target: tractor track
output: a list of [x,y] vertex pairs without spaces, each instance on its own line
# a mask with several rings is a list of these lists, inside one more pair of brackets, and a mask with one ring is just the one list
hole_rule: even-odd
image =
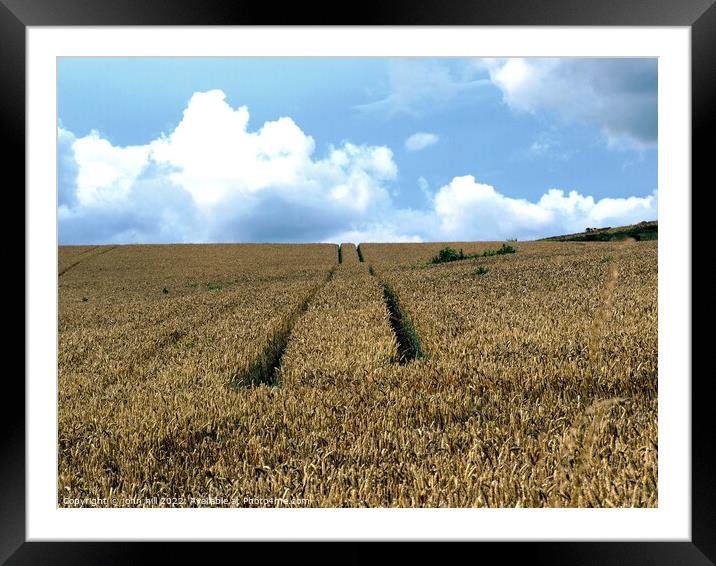
[[234,389],[248,388],[263,384],[273,386],[278,386],[278,372],[284,354],[288,345],[293,328],[300,317],[305,313],[313,299],[331,280],[338,266],[333,266],[323,280],[310,291],[269,339],[257,357],[248,367],[234,375],[230,380],[229,386]]
[[79,259],[62,270],[58,272],[58,277],[63,275],[81,263],[88,259],[94,258],[109,252],[118,247],[116,244],[115,246],[111,246],[105,249],[101,249],[98,253],[93,253],[100,246],[96,246],[80,255],[83,255]]

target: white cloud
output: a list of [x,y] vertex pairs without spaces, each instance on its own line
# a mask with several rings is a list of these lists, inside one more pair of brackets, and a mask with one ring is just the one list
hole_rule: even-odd
[[336,239],[324,241],[387,242],[498,240],[513,238],[524,240],[582,231],[588,227],[619,226],[657,218],[658,199],[656,190],[647,197],[607,198],[599,200],[571,191],[567,194],[562,190],[550,189],[536,202],[508,197],[498,192],[493,186],[480,183],[471,175],[454,178],[437,191],[428,210],[392,209],[388,218],[343,232]]
[[417,183],[420,190],[423,194],[427,202],[432,204],[434,196],[430,189],[430,185],[427,179],[422,176],[418,178]]
[[411,234],[397,231],[401,228],[393,224],[369,224],[360,228],[349,230],[334,235],[329,239],[323,241],[330,243],[341,242],[352,242],[357,244],[362,242],[366,243],[371,242],[377,243],[396,242],[419,242],[424,241],[422,237],[415,233]]
[[573,156],[575,150],[564,148],[560,134],[553,128],[539,133],[527,150],[527,156],[534,158],[546,158],[558,161],[567,161]]
[[572,190],[567,196],[562,190],[550,189],[535,203],[502,195],[489,185],[478,183],[473,176],[454,177],[449,184],[440,188],[435,197],[435,218],[441,240],[495,240],[511,238],[528,239],[581,231],[587,227],[614,226],[629,224],[644,220],[657,219],[657,191],[646,197],[606,198],[596,201],[592,196],[584,196]]
[[496,191],[492,186],[476,182],[473,176],[454,177],[449,184],[440,188],[435,197],[435,211],[441,233],[448,239],[503,239],[515,233],[529,233],[542,231],[551,221],[551,215],[540,206],[521,199],[508,198]]
[[115,202],[126,197],[137,178],[148,162],[149,149],[145,146],[120,148],[112,146],[108,141],[99,137],[99,133],[93,130],[88,136],[74,141],[73,145],[74,153],[78,166],[78,174],[76,180],[78,201],[84,205],[93,204],[99,201]]
[[[315,143],[288,117],[265,123],[259,130],[250,132],[248,108],[232,109],[221,90],[193,94],[176,129],[143,146],[115,147],[96,132],[80,139],[60,127],[61,175],[61,238],[64,242],[87,241],[89,227],[95,225],[87,218],[105,218],[105,226],[99,229],[101,236],[116,241],[191,241],[285,239],[301,238],[320,239],[326,232],[342,230],[347,222],[359,222],[377,209],[384,209],[391,200],[385,185],[398,175],[390,148],[345,143],[330,149],[325,159],[313,158]],[[170,219],[182,219],[174,231],[164,232]],[[156,195],[164,194],[164,201],[156,202]]]
[[488,59],[479,62],[479,66],[487,68],[492,81],[502,92],[504,101],[514,110],[533,113],[542,110],[554,112],[566,120],[575,120],[592,124],[601,129],[610,147],[643,149],[654,146],[657,141],[657,59],[531,59],[511,58],[498,60]]
[[436,134],[423,132],[417,132],[408,137],[405,142],[405,147],[411,151],[418,151],[423,149],[438,142],[439,138]]
[[454,104],[460,95],[472,93],[490,84],[489,79],[475,77],[477,70],[468,62],[450,65],[444,62],[403,59],[395,59],[388,64],[388,78],[387,93],[383,98],[354,107],[359,111],[389,115],[400,115],[421,116],[445,107],[447,103]]
[[314,142],[288,116],[266,123],[255,131],[250,130],[248,108],[230,108],[221,90],[194,94],[175,130],[142,146],[116,147],[95,131],[80,139],[64,128],[58,128],[58,208],[60,243],[92,243],[252,241],[385,241],[526,239],[582,230],[588,226],[618,225],[657,218],[657,196],[595,199],[575,192],[550,189],[536,202],[508,197],[489,185],[477,182],[473,176],[457,176],[434,192],[422,176],[416,183],[426,198],[426,210],[400,209],[390,198],[399,171],[389,147],[358,145],[347,142],[329,148],[325,155],[316,158]]

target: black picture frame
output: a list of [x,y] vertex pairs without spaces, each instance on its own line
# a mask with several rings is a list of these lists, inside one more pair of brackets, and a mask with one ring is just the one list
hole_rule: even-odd
[[[25,35],[27,26],[182,25],[448,25],[653,26],[687,26],[691,28],[692,66],[692,184],[706,187],[714,118],[713,101],[716,97],[716,0],[553,0],[538,2],[527,0],[453,0],[449,3],[424,0],[368,0],[357,6],[285,3],[279,7],[265,2],[228,2],[220,0],[143,0],[0,0],[0,130],[5,140],[4,160],[7,188],[25,186]],[[712,479],[716,477],[713,461],[714,444],[709,391],[710,371],[700,375],[683,377],[691,380],[692,402],[692,536],[690,542],[573,542],[481,543],[474,556],[483,560],[493,553],[511,561],[557,564],[716,564],[716,493]],[[203,544],[160,545],[152,543],[25,542],[25,407],[18,401],[25,398],[25,388],[16,371],[5,372],[0,451],[0,562],[14,565],[31,564],[123,563],[158,555],[165,563],[208,560],[216,551]],[[294,560],[298,554],[335,561],[337,555],[362,562],[377,558],[375,546],[359,543],[351,549],[310,548],[283,544],[269,550],[257,543],[242,543],[241,556],[270,553],[270,558]],[[412,559],[412,552],[427,557],[424,544],[401,550],[402,559]],[[442,560],[448,559],[444,546],[438,550]],[[223,548],[235,554],[234,544],[226,543]],[[32,299],[25,292],[25,306]],[[692,215],[692,226],[698,225]]]

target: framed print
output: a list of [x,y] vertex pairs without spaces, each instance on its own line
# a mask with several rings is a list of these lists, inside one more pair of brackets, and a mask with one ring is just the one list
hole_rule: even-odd
[[[550,2],[538,8],[523,3],[379,4],[350,18],[290,7],[280,17],[258,4],[231,11],[213,2],[142,5],[2,1],[3,118],[14,185],[26,187],[26,382],[10,381],[9,399],[25,398],[24,413],[5,413],[1,558],[10,564],[124,560],[151,541],[491,541],[488,549],[549,563],[709,564],[715,560],[711,441],[705,380],[691,373],[692,183],[706,172],[706,136],[713,119],[715,8],[707,1],[665,6]],[[185,559],[208,551],[183,545],[165,552]]]

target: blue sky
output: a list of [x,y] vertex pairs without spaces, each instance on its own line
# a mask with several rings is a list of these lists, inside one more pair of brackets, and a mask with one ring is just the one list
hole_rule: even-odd
[[62,244],[217,241],[411,241],[529,238],[657,218],[657,59],[442,59],[404,58],[62,58],[58,65],[59,238]]

